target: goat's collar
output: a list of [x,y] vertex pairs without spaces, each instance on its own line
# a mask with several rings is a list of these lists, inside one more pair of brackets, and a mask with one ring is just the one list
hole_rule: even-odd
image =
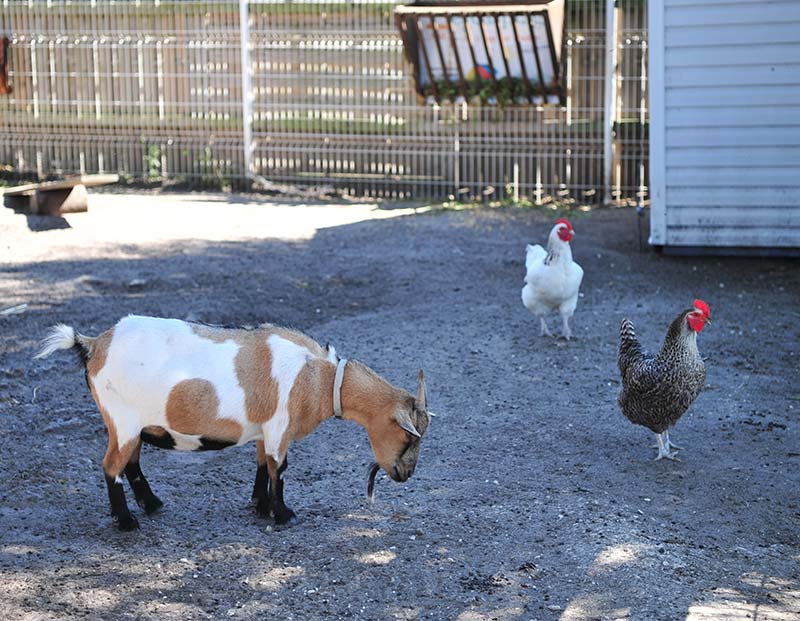
[[348,361],[349,360],[343,358],[338,361],[333,387],[333,406],[334,416],[338,418],[342,418],[341,391],[343,380],[345,367]]

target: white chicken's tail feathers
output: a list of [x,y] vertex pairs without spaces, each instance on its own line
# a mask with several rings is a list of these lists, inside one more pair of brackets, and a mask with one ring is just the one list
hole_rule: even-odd
[[532,245],[528,244],[526,248],[526,270],[529,271],[534,264],[544,259],[547,255],[546,251],[540,244]]

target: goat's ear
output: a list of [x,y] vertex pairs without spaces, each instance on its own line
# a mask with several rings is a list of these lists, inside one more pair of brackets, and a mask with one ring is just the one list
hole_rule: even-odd
[[408,412],[406,410],[402,410],[395,415],[395,419],[399,426],[407,432],[412,435],[418,438],[421,437],[419,433],[415,427],[410,417]]
[[418,373],[418,388],[416,400],[416,409],[423,412],[427,410],[427,396],[425,384],[424,375],[421,368]]

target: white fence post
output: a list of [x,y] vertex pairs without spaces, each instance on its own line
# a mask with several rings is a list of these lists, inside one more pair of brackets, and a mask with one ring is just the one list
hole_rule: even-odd
[[616,8],[617,0],[606,0],[606,59],[604,81],[605,86],[604,111],[604,147],[603,156],[604,204],[609,204],[613,201],[612,188],[614,159],[613,146],[613,131],[616,114],[616,85],[617,63],[617,29]]
[[248,0],[239,0],[240,20],[241,73],[242,105],[242,117],[244,160],[245,178],[252,179],[254,172],[252,165],[252,104],[253,96],[252,92],[250,42],[249,9]]

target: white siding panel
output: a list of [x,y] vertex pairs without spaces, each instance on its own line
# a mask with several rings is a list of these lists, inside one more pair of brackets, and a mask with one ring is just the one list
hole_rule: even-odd
[[[720,166],[741,166],[745,174],[749,173],[750,168],[795,165],[800,157],[800,147],[761,146],[759,147],[735,148],[722,147],[711,149],[700,146],[692,148],[671,148],[667,150],[667,167],[676,166],[702,166],[707,164],[711,161]],[[668,179],[667,188],[671,184]]]
[[773,209],[766,206],[744,209],[736,207],[718,207],[712,208],[681,205],[680,209],[671,210],[667,215],[667,222],[670,227],[690,228],[694,227],[713,228],[745,228],[752,227],[755,222],[760,227],[766,227],[785,230],[796,229],[795,233],[800,234],[800,221],[791,224],[787,221],[792,217],[791,209]]
[[[795,126],[800,118],[800,106],[766,107],[751,107],[743,106],[711,109],[700,107],[669,107],[666,112],[666,124],[669,129],[675,127],[741,126],[750,127],[777,126]],[[669,102],[679,106],[681,102]]]
[[680,47],[668,50],[670,67],[723,66],[734,66],[742,64],[760,64],[787,63],[794,64],[800,56],[800,41],[793,44],[763,44],[747,46],[728,45],[712,46],[698,46]]
[[780,226],[758,226],[754,220],[749,226],[739,227],[705,227],[697,225],[688,227],[669,226],[666,245],[683,246],[712,247],[754,247],[777,248],[798,248],[799,229]]
[[800,105],[800,88],[794,85],[768,85],[746,91],[740,86],[673,87],[667,89],[667,102],[676,102],[680,105],[707,107],[732,106],[766,106]]
[[667,32],[667,45],[672,48],[687,46],[747,45],[752,44],[791,43],[797,40],[796,30],[800,25],[800,21],[787,21],[787,22],[768,24],[731,24],[727,25],[711,24],[701,24],[672,29]]
[[707,149],[714,147],[756,147],[765,145],[780,146],[800,146],[800,117],[796,126],[739,127],[735,126],[682,128],[672,128],[666,137],[667,147],[702,147]]
[[761,168],[754,174],[743,174],[741,167],[717,167],[706,165],[707,166],[673,167],[667,169],[667,175],[670,180],[671,187],[690,188],[701,190],[720,187],[725,188],[772,188],[776,187],[797,189],[800,172],[800,168],[794,166]]
[[[716,5],[724,5],[728,6],[737,4],[742,5],[752,5],[757,4],[762,5],[767,2],[778,3],[788,1],[786,0],[703,0],[703,4],[711,6]],[[690,6],[694,7],[698,4],[698,0],[665,0],[664,2],[665,6],[672,8],[685,7]]]
[[747,3],[728,3],[716,6],[703,2],[697,2],[691,6],[665,7],[665,24],[668,32],[671,27],[691,26],[699,24],[758,24],[781,23],[789,21],[800,21],[800,3],[794,0],[784,1],[758,1]]
[[795,64],[768,64],[740,65],[717,67],[712,71],[705,65],[693,67],[667,67],[666,72],[666,87],[682,86],[699,87],[726,86],[736,86],[741,87],[744,83],[752,86],[769,85],[793,85],[796,89],[800,83],[800,57]]
[[[767,210],[777,207],[792,207],[798,205],[798,198],[793,188],[700,188],[684,188],[670,186],[667,190],[667,204],[688,207],[703,207],[716,208],[720,207],[745,208],[741,211],[747,212],[747,208],[756,209],[763,208]],[[675,214],[674,210],[668,213],[668,223]],[[716,210],[709,208],[709,213]]]

